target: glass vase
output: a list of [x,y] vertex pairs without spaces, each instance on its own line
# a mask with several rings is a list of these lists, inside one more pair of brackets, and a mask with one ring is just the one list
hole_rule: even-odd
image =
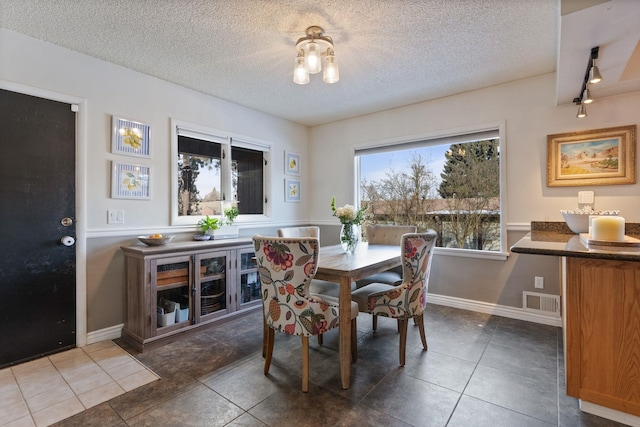
[[360,241],[361,234],[359,225],[351,224],[343,224],[341,228],[340,235],[340,240],[343,250],[347,253],[352,253],[356,250],[357,246]]

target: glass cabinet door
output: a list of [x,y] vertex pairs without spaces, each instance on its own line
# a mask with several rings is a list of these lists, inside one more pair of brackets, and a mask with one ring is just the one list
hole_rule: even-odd
[[189,257],[176,257],[167,259],[157,260],[152,263],[151,281],[155,286],[155,292],[152,292],[152,298],[155,302],[156,323],[155,323],[158,333],[163,333],[167,330],[190,324],[192,319],[191,312],[191,272],[190,267],[191,265]]
[[197,306],[196,310],[199,317],[199,321],[203,321],[228,312],[229,308],[229,298],[227,290],[227,266],[228,256],[226,252],[220,252],[209,254],[197,255],[195,263],[197,269],[196,274],[195,286],[197,290]]
[[256,259],[253,249],[246,249],[244,250],[239,250],[239,267],[240,291],[240,298],[239,303],[240,307],[257,304],[261,302],[260,280],[259,279]]

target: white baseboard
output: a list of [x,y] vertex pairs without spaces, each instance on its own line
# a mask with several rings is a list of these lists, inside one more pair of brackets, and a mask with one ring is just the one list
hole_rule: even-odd
[[518,308],[459,298],[427,293],[427,302],[430,303],[462,309],[516,319],[558,327],[562,327],[562,318],[535,313]]
[[621,423],[634,427],[640,427],[640,417],[608,408],[579,399],[580,410],[594,415]]
[[111,340],[116,339],[121,337],[121,332],[124,325],[120,324],[121,325],[117,325],[103,329],[87,333],[87,345],[91,344],[106,340]]
[[[519,308],[504,306],[477,301],[434,294],[428,294],[427,299],[428,303],[452,307],[467,310],[490,314],[548,325],[562,327],[562,319],[560,318],[529,312]],[[91,344],[102,341],[120,338],[123,324],[119,324],[114,326],[99,330],[87,333],[87,344]]]

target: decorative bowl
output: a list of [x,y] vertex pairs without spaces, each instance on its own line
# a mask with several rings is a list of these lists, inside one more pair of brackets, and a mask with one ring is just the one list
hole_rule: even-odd
[[210,240],[212,236],[207,234],[196,234],[193,236],[195,241],[205,241]]
[[621,212],[617,210],[589,211],[573,210],[560,210],[568,227],[576,234],[585,233],[589,232],[589,216],[591,215],[608,216],[606,215],[616,216]]
[[148,235],[146,236],[138,236],[138,240],[145,244],[149,246],[158,246],[165,245],[175,238],[175,236],[152,237]]

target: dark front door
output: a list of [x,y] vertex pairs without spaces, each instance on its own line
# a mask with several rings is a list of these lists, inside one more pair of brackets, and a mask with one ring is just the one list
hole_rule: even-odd
[[0,368],[75,346],[75,291],[75,185],[75,114],[68,104],[0,89]]

